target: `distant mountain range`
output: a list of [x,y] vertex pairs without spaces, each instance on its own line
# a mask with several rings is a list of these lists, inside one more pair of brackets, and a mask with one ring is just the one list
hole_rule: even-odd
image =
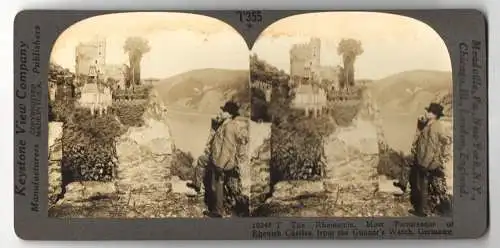
[[444,114],[448,116],[452,114],[451,94],[452,90],[452,72],[430,71],[417,70],[419,71],[409,71],[403,72],[372,82],[369,87],[380,111],[384,133],[387,142],[391,148],[408,153],[411,147],[411,143],[416,129],[417,116],[424,114],[424,108],[428,106],[430,102],[438,102],[444,105]]
[[249,92],[247,95],[248,99],[245,99],[245,91],[248,86],[249,75],[249,71],[241,70],[209,69],[200,69],[194,70],[173,76],[159,81],[154,85],[159,94],[166,105],[181,108],[187,108],[191,110],[208,113],[213,113],[218,111],[220,106],[226,101],[233,97],[242,98],[241,101],[248,101],[249,97]]
[[[208,113],[217,112],[222,104],[231,97],[235,97],[244,102],[249,102],[249,91],[248,87],[249,71],[240,70],[213,69],[209,68],[190,71],[157,81],[155,87],[167,106],[182,108],[186,108],[190,110]],[[440,102],[445,106],[445,115],[451,115],[452,109],[451,102],[452,76],[451,72],[417,70],[402,72],[376,81],[366,80],[371,92],[381,111],[415,116],[422,113],[424,108],[431,102],[435,101]]]
[[445,115],[451,115],[452,108],[451,103],[452,81],[452,76],[451,72],[417,70],[402,72],[370,83],[370,87],[372,94],[378,105],[381,111],[393,111],[397,113],[406,113],[414,116],[423,112],[425,107],[431,102],[441,102],[445,108]]

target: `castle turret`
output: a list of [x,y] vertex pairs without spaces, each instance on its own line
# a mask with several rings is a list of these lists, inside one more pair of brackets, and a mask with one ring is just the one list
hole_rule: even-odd
[[75,50],[75,71],[77,75],[84,75],[88,76],[89,71],[91,66],[97,66],[97,68],[104,68],[105,64],[106,56],[106,41],[97,37],[92,40],[92,41],[84,43],[80,43]]
[[310,57],[310,61],[311,79],[314,80],[318,80],[320,75],[320,69],[321,61],[320,57],[321,45],[321,40],[318,38],[312,38],[310,42],[309,43]]
[[298,44],[293,46],[290,51],[290,74],[293,81],[299,80],[300,81],[304,80],[308,81],[311,80],[316,81],[320,80],[320,69],[321,61],[320,57],[321,45],[321,40],[318,38],[312,38],[308,43],[304,44]]

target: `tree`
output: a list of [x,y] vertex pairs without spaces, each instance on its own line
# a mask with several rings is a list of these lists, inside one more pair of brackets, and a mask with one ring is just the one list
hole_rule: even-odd
[[364,51],[361,44],[361,41],[353,39],[342,39],[339,43],[337,50],[338,55],[342,55],[345,81],[343,87],[347,86],[349,88],[353,86],[355,81],[354,74],[354,64],[357,56],[361,55]]
[[123,67],[123,72],[122,70],[124,80],[125,82],[125,88],[129,89],[132,83],[131,69],[130,68],[128,65],[124,64]]
[[129,62],[131,73],[132,80],[131,84],[140,85],[140,65],[142,58],[144,54],[150,52],[150,47],[148,41],[140,37],[129,37],[125,42],[124,46],[124,50],[129,56]]

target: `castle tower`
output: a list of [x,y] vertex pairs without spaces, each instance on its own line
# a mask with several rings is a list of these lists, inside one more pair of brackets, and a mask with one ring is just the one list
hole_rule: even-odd
[[[97,38],[96,36],[95,41],[97,48],[97,63],[99,70],[102,70],[104,68],[106,59],[106,40],[102,39],[101,40],[98,36]],[[103,73],[103,71],[98,71],[99,73]]]
[[105,64],[106,56],[106,40],[96,37],[89,42],[81,43],[76,47],[75,52],[75,71],[77,75],[83,75],[88,76],[89,71],[91,66],[97,65],[97,68],[104,68]]
[[310,61],[311,79],[314,80],[319,80],[320,74],[320,69],[321,61],[320,57],[321,45],[321,40],[318,38],[312,38],[310,41],[309,45],[310,55]]
[[321,40],[318,38],[311,38],[309,42],[304,44],[297,44],[293,46],[290,50],[290,75],[293,81],[294,81],[300,85],[300,82],[312,80],[318,82],[321,80],[321,58],[320,54],[321,50]]

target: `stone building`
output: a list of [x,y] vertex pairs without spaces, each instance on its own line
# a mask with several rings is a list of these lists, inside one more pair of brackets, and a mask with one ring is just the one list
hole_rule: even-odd
[[290,72],[291,80],[298,85],[299,84],[311,82],[321,82],[324,80],[330,81],[334,86],[338,86],[339,77],[338,76],[340,72],[340,66],[325,66],[321,64],[321,40],[317,38],[313,38],[307,43],[294,45],[290,50]]
[[[106,40],[96,37],[92,40],[84,43],[82,42],[77,45],[75,52],[75,73],[77,77],[77,80],[83,80],[83,78],[91,73],[92,68],[96,67],[99,70],[105,67],[106,61]],[[96,71],[98,74],[103,73],[100,71]]]
[[[75,60],[75,68],[76,80],[81,86],[81,96],[78,102],[81,107],[88,108],[90,109],[92,114],[98,112],[99,114],[106,113],[108,108],[112,105],[112,88],[120,87],[125,88],[125,82],[127,69],[127,65],[122,65],[106,64],[106,40],[96,37],[89,42],[81,43],[76,47]],[[107,86],[104,84],[109,79],[113,79],[117,85]]]
[[312,38],[309,43],[303,44],[296,44],[291,48],[290,53],[290,72],[291,80],[297,82],[295,83],[300,83],[304,80],[316,80],[319,76],[321,59],[320,58],[321,44],[321,40],[317,38]]
[[91,66],[88,78],[83,86],[81,90],[81,96],[77,103],[82,107],[90,109],[92,116],[97,112],[100,115],[107,112],[107,110],[112,104],[112,96],[111,89],[103,84],[99,77],[99,73],[100,69],[96,66]]
[[341,72],[341,66],[321,66],[320,69],[319,76],[320,74],[321,83],[327,82],[329,87],[328,88],[328,89],[335,90],[340,88],[339,75]]
[[312,111],[312,116],[316,117],[321,114],[327,109],[328,105],[326,94],[324,90],[320,88],[316,85],[307,84],[305,85],[301,85],[295,92],[295,97],[292,102],[292,107],[302,109],[305,111],[306,116],[309,116]]
[[126,86],[125,82],[126,78],[126,74],[128,69],[128,66],[124,65],[110,64],[105,64],[103,70],[103,80],[106,82],[110,79],[114,80],[117,84],[112,87],[115,89],[119,88],[120,89],[124,89]]
[[49,81],[49,101],[54,101],[56,100],[55,95],[56,97],[57,86],[57,82],[53,81]]
[[[114,79],[117,82],[124,84],[127,67],[126,65],[114,64],[110,64],[106,63],[106,40],[96,37],[92,40],[84,43],[82,42],[76,47],[75,58],[75,73],[77,76],[77,81],[85,81],[87,78],[93,76],[89,74],[95,74],[105,82],[110,78]],[[96,69],[95,73],[90,71]]]
[[338,76],[339,72],[339,66],[321,66],[321,40],[317,38],[312,38],[307,44],[295,44],[290,50],[290,84],[294,86],[295,90],[295,98],[292,105],[296,108],[304,109],[307,115],[312,110],[315,116],[326,108],[327,104],[327,99],[325,89],[338,88],[339,82]]

